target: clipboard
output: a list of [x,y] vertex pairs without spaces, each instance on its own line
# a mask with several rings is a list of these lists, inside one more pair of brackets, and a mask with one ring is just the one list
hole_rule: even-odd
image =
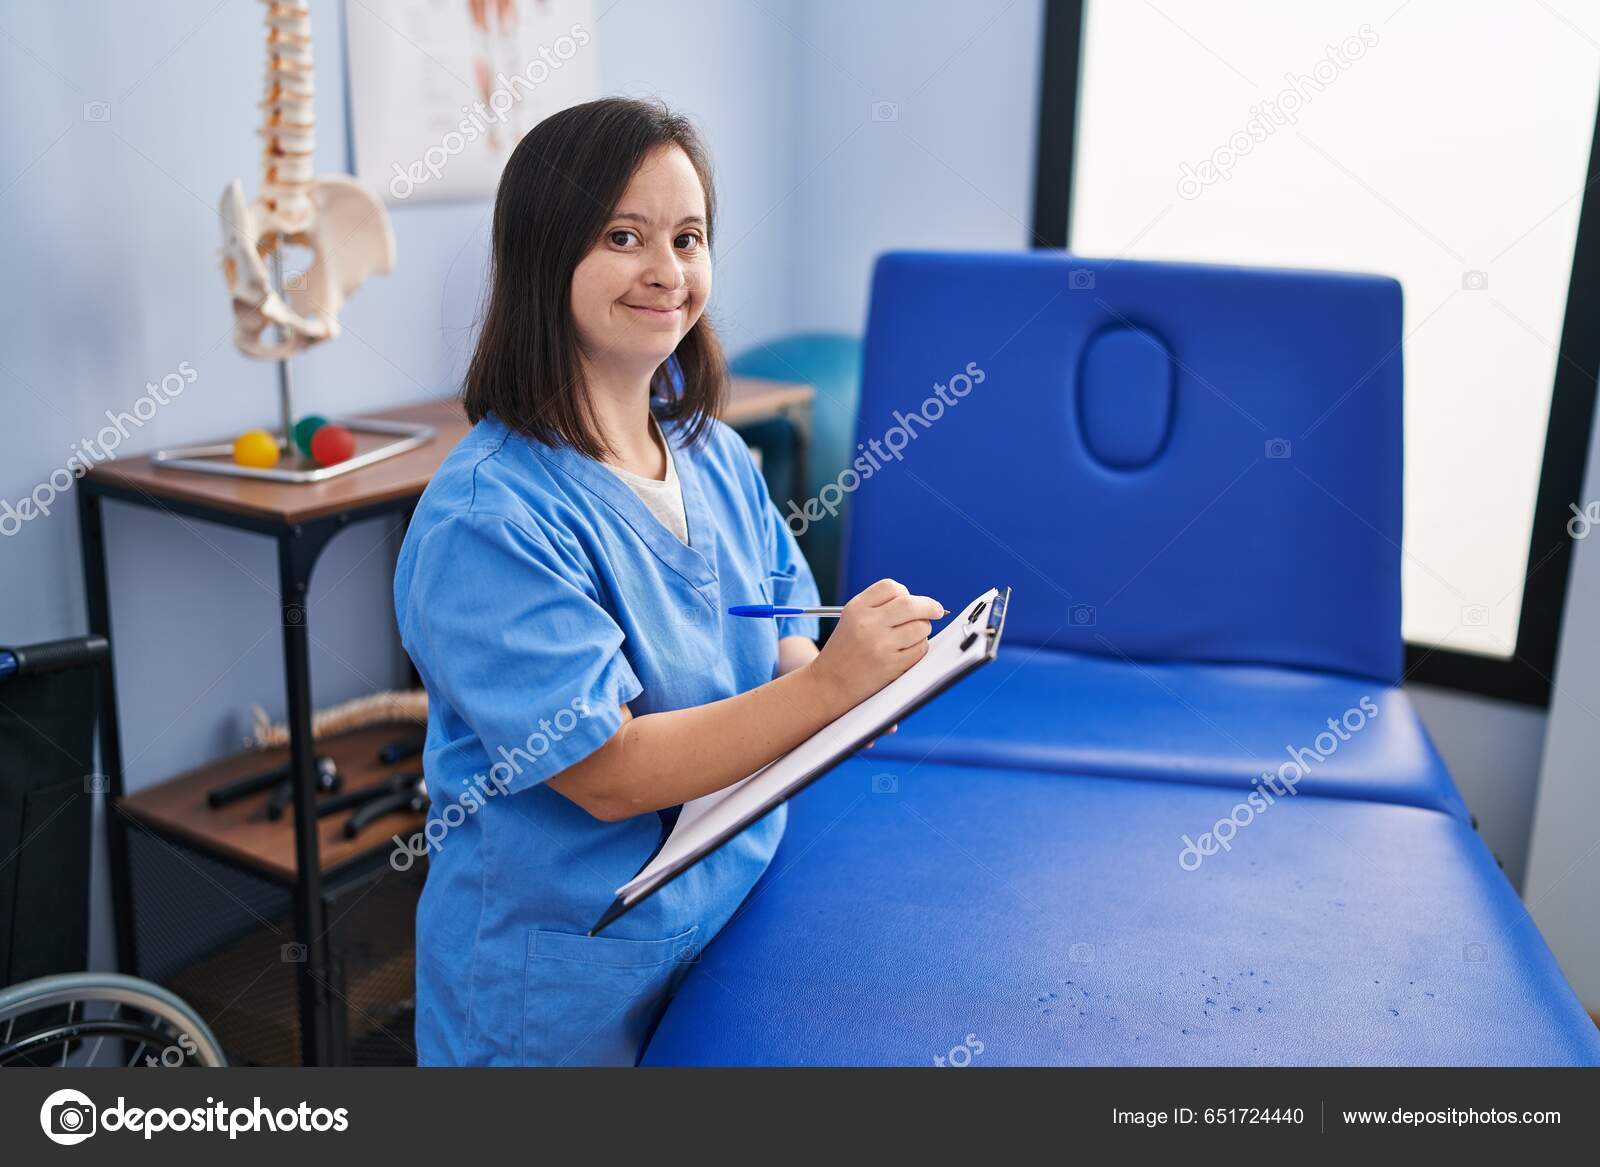
[[881,733],[996,657],[1003,629],[1011,589],[993,587],[967,604],[958,616],[929,640],[930,649],[916,665],[792,750],[737,783],[684,805],[674,826],[638,874],[616,891],[616,899],[588,932],[592,937],[672,880],[829,771]]

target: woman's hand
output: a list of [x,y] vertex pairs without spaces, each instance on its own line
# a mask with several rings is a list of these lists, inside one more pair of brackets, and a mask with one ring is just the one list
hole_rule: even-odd
[[932,621],[944,614],[941,604],[929,597],[910,594],[906,586],[886,578],[871,585],[845,604],[839,621],[817,658],[805,666],[829,700],[843,713],[875,693],[909,669],[926,654]]

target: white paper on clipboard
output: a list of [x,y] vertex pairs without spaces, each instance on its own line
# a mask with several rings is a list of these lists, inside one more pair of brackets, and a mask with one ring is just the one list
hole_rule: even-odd
[[792,750],[736,784],[685,804],[669,837],[649,863],[617,891],[617,908],[630,907],[783,801],[945,687],[992,658],[997,650],[1009,589],[990,588],[954,615],[949,624],[930,639],[928,651],[916,665]]

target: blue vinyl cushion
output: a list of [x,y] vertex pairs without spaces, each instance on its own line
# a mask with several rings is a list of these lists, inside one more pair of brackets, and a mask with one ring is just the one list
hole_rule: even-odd
[[1118,657],[1273,664],[1398,681],[1400,671],[1401,401],[1401,292],[1395,280],[1373,276],[1093,259],[1042,250],[1029,253],[890,253],[879,258],[873,284],[857,433],[843,593],[847,598],[881,577],[896,578],[914,591],[957,602],[998,583],[1014,588],[1007,641]]
[[877,756],[1207,784],[1248,789],[1266,772],[1304,793],[1433,808],[1468,822],[1468,809],[1406,694],[1371,679],[1262,666],[1138,662],[1010,644],[993,662],[904,721],[874,747]]
[[686,978],[647,1048],[645,1064],[961,1064],[1600,1064],[1600,1035],[1572,994],[1538,932],[1477,836],[1458,820],[1430,810],[1302,795],[1269,805],[1192,871],[1179,864],[1183,835],[1196,839],[1239,805],[1239,790],[903,762],[859,754],[794,800],[787,835],[766,876]]

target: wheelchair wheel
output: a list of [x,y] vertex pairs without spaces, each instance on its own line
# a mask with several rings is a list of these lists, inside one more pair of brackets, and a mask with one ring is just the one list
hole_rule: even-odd
[[0,1067],[89,1066],[109,1065],[169,1067],[192,1066],[221,1067],[227,1064],[219,1044],[204,1021],[181,998],[148,981],[118,974],[85,972],[44,977],[0,990]]

